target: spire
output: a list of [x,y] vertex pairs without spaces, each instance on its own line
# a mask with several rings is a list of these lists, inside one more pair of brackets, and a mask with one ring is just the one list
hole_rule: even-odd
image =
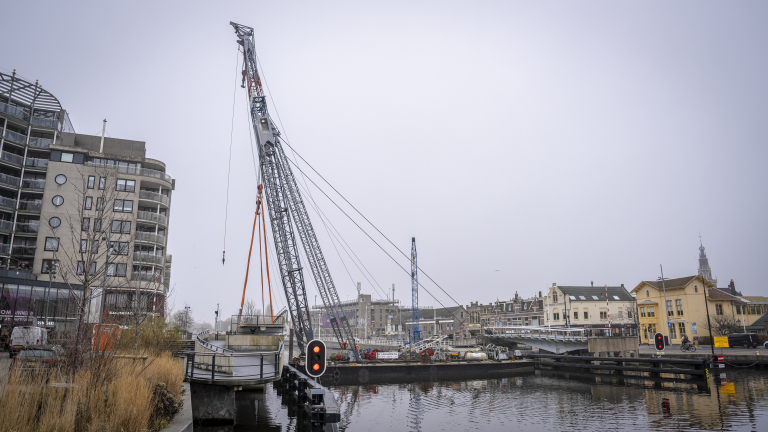
[[700,245],[699,249],[700,253],[699,258],[699,264],[698,275],[710,282],[714,284],[715,287],[717,287],[717,280],[713,278],[711,273],[711,269],[709,265],[707,256],[706,255],[705,248],[701,242],[701,234],[700,237]]

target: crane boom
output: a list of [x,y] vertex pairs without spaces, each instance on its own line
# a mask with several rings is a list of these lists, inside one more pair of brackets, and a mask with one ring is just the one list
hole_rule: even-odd
[[326,311],[329,315],[334,334],[341,348],[347,343],[356,361],[361,359],[349,324],[300,192],[299,188],[281,144],[279,131],[269,116],[256,62],[252,28],[233,23],[229,23],[235,28],[244,56],[243,85],[248,89],[253,127],[259,151],[259,165],[264,184],[276,252],[283,285],[300,349],[304,351],[307,342],[314,338],[301,263],[293,226],[295,225]]

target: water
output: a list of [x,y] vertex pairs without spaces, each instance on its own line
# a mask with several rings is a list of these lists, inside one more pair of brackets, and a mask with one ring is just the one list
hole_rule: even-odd
[[[726,372],[729,385],[720,388],[720,380],[711,380],[710,391],[706,385],[695,385],[692,381],[662,382],[616,377],[537,371],[526,376],[499,379],[390,385],[350,386],[331,387],[340,405],[342,416],[339,431],[403,431],[407,430],[434,431],[508,430],[521,431],[672,431],[685,430],[750,431],[768,431],[768,371],[741,370]],[[269,387],[264,393],[238,393],[238,425],[226,427],[195,427],[196,432],[230,431],[235,432],[278,431],[304,431],[304,426],[297,427],[297,414],[283,404],[276,388]],[[661,405],[665,398],[669,400],[668,413]]]

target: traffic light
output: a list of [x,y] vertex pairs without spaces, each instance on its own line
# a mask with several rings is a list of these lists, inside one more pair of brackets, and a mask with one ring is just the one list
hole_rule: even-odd
[[306,368],[308,375],[317,378],[324,374],[326,367],[326,348],[325,343],[320,340],[313,340],[308,343],[306,350]]
[[655,345],[657,351],[664,351],[665,347],[665,342],[664,337],[662,333],[656,333],[654,337]]

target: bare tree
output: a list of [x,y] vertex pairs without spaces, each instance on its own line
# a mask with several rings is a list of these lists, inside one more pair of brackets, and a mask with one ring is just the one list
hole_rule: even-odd
[[[733,316],[723,315],[714,315],[711,319],[711,328],[712,332],[718,335],[723,336],[733,333],[738,333],[742,327],[738,324]],[[707,324],[703,324],[703,328],[710,330],[709,326]]]

